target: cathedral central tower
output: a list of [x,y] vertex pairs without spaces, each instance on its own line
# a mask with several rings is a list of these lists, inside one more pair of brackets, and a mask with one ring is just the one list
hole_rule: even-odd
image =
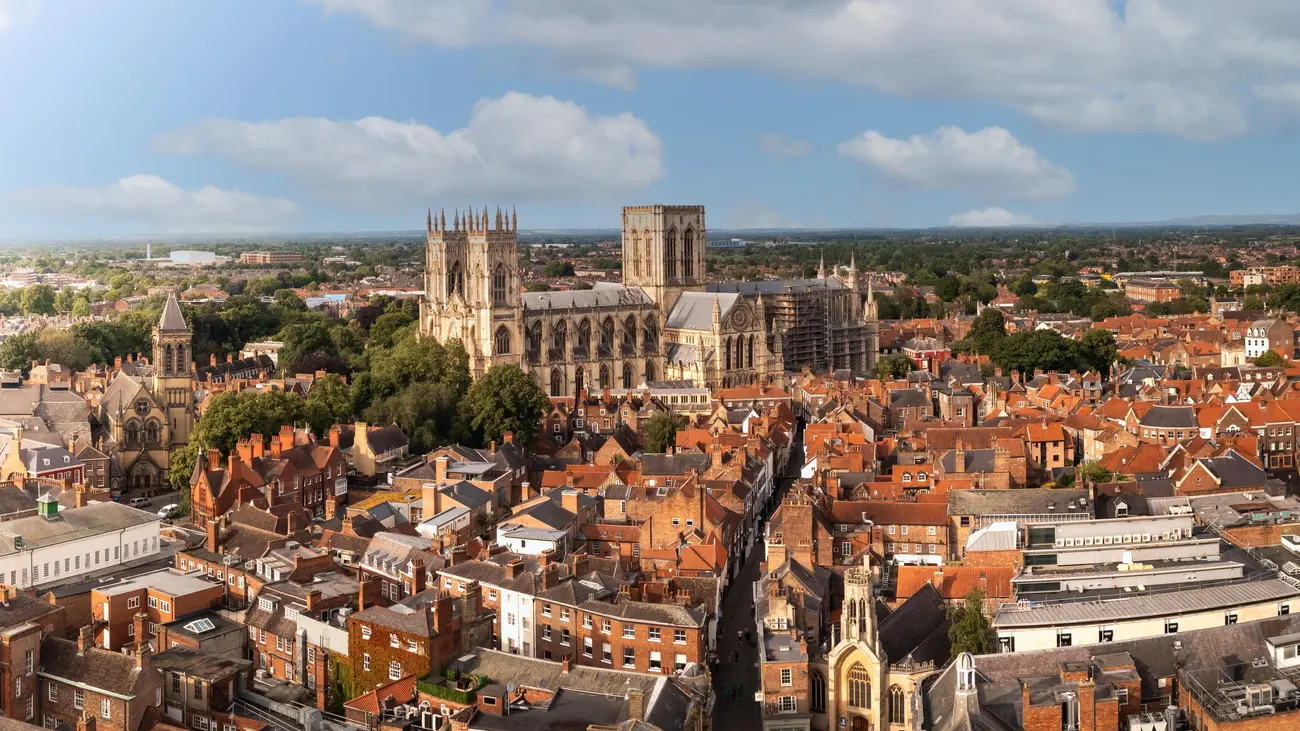
[[703,206],[675,206],[655,205],[622,208],[622,229],[623,282],[626,287],[641,287],[663,312],[670,312],[682,291],[703,289],[707,279],[705,251],[706,245],[705,210]]

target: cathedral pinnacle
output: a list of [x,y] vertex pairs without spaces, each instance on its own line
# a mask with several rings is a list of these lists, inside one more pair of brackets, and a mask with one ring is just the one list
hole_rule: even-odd
[[820,280],[824,280],[826,277],[824,250],[821,254],[819,263],[818,274],[817,278]]

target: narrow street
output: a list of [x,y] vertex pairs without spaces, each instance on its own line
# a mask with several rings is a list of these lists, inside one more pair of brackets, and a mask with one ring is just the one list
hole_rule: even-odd
[[[716,699],[713,718],[716,729],[755,729],[761,727],[762,718],[760,705],[754,701],[754,693],[759,690],[758,648],[737,637],[738,631],[749,630],[751,638],[755,638],[756,620],[754,614],[753,586],[759,577],[759,568],[764,552],[761,533],[755,538],[761,543],[753,548],[739,575],[729,588],[723,600],[723,614],[719,622],[718,639],[719,667],[713,678]],[[794,437],[785,476],[778,477],[772,497],[764,513],[764,526],[795,479],[803,462],[803,427],[800,422]],[[738,697],[725,691],[737,686],[742,689]]]

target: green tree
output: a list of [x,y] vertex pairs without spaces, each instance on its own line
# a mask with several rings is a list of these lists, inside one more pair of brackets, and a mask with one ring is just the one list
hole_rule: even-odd
[[504,432],[513,432],[516,443],[531,445],[539,427],[541,417],[550,411],[550,400],[529,375],[515,365],[494,365],[470,388],[461,405],[462,416],[470,432],[481,445],[493,441],[502,442]]
[[877,364],[877,376],[882,380],[906,378],[915,366],[911,359],[902,354],[893,354],[879,360]]
[[350,392],[348,387],[338,375],[331,374],[314,382],[309,392],[305,405],[306,417],[317,436],[323,436],[333,424],[347,423],[352,414]]
[[967,335],[960,343],[962,351],[986,355],[990,355],[1000,346],[1007,336],[1004,315],[998,308],[987,308],[974,319]]
[[0,368],[7,370],[24,370],[30,367],[31,362],[40,358],[39,341],[39,334],[36,330],[10,336],[0,343]]
[[1108,372],[1117,352],[1116,342],[1114,336],[1109,330],[1094,328],[1085,333],[1080,342],[1080,353],[1088,366],[1104,376]]
[[394,312],[386,313],[378,317],[369,330],[369,344],[374,347],[388,348],[392,346],[399,332],[414,321],[414,317],[401,310]]
[[646,451],[652,453],[665,453],[667,449],[675,444],[675,435],[680,425],[678,418],[666,411],[660,411],[651,417],[644,426],[644,432],[646,440]]
[[1088,481],[1094,483],[1107,483],[1112,481],[1115,476],[1111,471],[1103,467],[1098,463],[1094,461],[1090,461],[1082,464],[1077,468],[1077,473]]
[[178,504],[182,513],[188,515],[191,509],[191,492],[190,479],[193,473],[197,452],[199,448],[196,442],[192,442],[181,448],[172,451],[169,456],[169,480],[173,489],[177,490],[180,494]]
[[974,588],[966,597],[963,605],[954,611],[953,622],[949,630],[949,636],[951,647],[951,657],[955,658],[965,651],[976,655],[991,652],[991,627],[988,619],[984,613],[984,604],[985,594],[980,588]]
[[23,311],[28,314],[42,315],[53,314],[55,310],[55,292],[49,285],[40,284],[27,287],[23,290],[22,299]]
[[1256,357],[1254,361],[1255,365],[1261,367],[1279,367],[1285,364],[1284,359],[1275,351],[1269,350]]

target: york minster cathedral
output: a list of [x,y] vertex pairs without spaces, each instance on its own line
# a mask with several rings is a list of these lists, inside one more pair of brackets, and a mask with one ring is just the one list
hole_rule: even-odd
[[688,381],[715,389],[778,380],[784,372],[803,368],[847,370],[862,375],[874,369],[878,348],[878,317],[869,286],[865,304],[859,295],[856,270],[828,275],[823,264],[816,278],[723,283],[707,283],[704,206],[626,206],[622,213],[622,284],[601,283],[588,290],[523,292],[518,260],[516,215],[500,211],[455,211],[449,224],[445,211],[428,214],[425,285],[420,317],[421,335],[443,342],[458,338],[468,350],[472,375],[478,377],[494,364],[509,363],[523,367],[551,396],[570,396],[582,390],[633,389],[654,381]]

